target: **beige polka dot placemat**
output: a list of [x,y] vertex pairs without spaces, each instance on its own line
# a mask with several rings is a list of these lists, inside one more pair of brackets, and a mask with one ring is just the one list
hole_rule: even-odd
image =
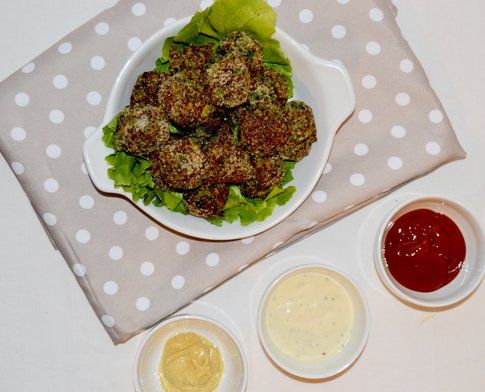
[[420,64],[401,35],[395,20],[395,10],[387,0],[268,0],[277,11],[279,25],[316,55],[344,62],[352,76],[357,98],[357,111],[338,133],[330,159],[323,176],[309,199],[291,216],[275,228],[254,238],[224,243],[201,241],[187,238],[158,225],[143,214],[127,200],[102,194],[96,191],[89,179],[82,159],[82,144],[100,123],[111,87],[126,60],[154,32],[209,5],[212,1],[178,0],[124,0],[77,30],[0,84],[0,148],[45,225],[52,239],[72,269],[97,314],[115,343],[122,342],[166,316],[271,252],[289,244],[412,179],[425,174],[445,163],[465,157],[440,103],[431,88]]

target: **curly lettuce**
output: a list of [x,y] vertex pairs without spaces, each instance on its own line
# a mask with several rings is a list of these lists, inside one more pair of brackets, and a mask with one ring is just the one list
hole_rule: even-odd
[[[145,205],[152,203],[158,207],[165,207],[171,211],[187,214],[183,201],[183,193],[167,191],[155,188],[153,179],[149,170],[152,164],[149,160],[139,157],[133,156],[121,151],[115,151],[114,153],[107,156],[106,160],[111,166],[108,170],[108,177],[113,180],[116,188],[120,188],[124,191],[132,194],[132,197],[135,202],[142,200]],[[107,147],[114,149],[113,141],[119,116],[116,116],[112,121],[103,128],[103,141]]]
[[290,62],[283,52],[278,41],[272,38],[276,31],[276,14],[271,6],[264,0],[216,0],[212,6],[194,15],[191,20],[176,36],[167,38],[162,49],[162,55],[157,61],[157,69],[163,72],[168,70],[170,48],[174,46],[181,47],[189,45],[200,45],[212,42],[217,45],[235,31],[243,31],[249,34],[260,43],[263,49],[263,61],[264,65],[283,74],[287,80],[289,97],[293,95],[292,69]]

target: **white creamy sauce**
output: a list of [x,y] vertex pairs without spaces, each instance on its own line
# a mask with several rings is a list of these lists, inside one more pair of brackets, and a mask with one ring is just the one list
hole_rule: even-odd
[[287,355],[305,363],[316,363],[336,355],[350,338],[354,323],[354,311],[352,301],[345,289],[338,281],[324,271],[320,271],[316,268],[302,270],[290,275],[278,283],[267,298],[265,313],[265,325],[269,336],[273,343]]

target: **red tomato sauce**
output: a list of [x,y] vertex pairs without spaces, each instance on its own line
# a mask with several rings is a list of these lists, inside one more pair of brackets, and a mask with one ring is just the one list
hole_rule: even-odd
[[384,257],[390,273],[400,284],[409,289],[420,292],[430,292],[435,291],[448,284],[458,275],[465,259],[466,251],[466,246],[464,238],[458,226],[446,215],[426,209],[419,209],[407,213],[397,219],[389,229],[385,238]]

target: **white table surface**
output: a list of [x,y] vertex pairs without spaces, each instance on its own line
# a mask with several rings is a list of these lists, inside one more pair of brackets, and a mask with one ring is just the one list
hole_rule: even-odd
[[[185,312],[209,309],[217,318],[230,318],[246,349],[250,372],[248,392],[292,391],[485,391],[485,286],[481,286],[475,294],[460,306],[441,312],[424,312],[407,307],[392,297],[382,286],[372,266],[372,240],[380,220],[394,202],[409,193],[436,193],[456,199],[471,210],[485,225],[485,0],[394,0],[400,11],[398,23],[424,66],[455,127],[468,156],[466,160],[450,164],[423,178],[413,182],[391,195],[247,270],[201,299],[205,304],[193,304]],[[0,392],[44,391],[65,392],[132,391],[132,363],[140,335],[122,346],[113,346],[59,253],[52,248],[25,195],[5,161],[1,159],[0,230]],[[285,376],[268,362],[258,342],[254,322],[254,311],[262,281],[270,276],[270,269],[287,257],[302,255],[317,256],[347,272],[358,281],[368,298],[372,316],[370,337],[365,352],[354,366],[340,377],[323,383],[303,383]],[[117,0],[0,0],[0,81],[65,35]]]

